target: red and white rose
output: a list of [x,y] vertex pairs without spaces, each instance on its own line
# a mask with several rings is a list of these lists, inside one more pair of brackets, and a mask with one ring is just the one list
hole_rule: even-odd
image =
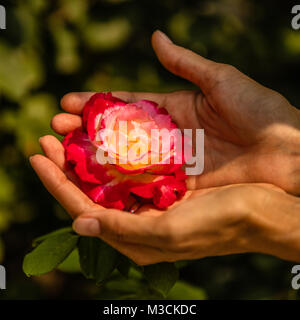
[[67,164],[78,178],[80,188],[95,202],[108,208],[124,209],[130,198],[146,199],[157,207],[163,209],[168,207],[184,195],[186,191],[185,174],[182,167],[186,159],[183,155],[184,148],[185,138],[172,120],[165,108],[159,108],[155,102],[143,100],[133,103],[127,103],[109,93],[97,93],[91,97],[84,107],[82,115],[83,121],[83,126],[73,131],[66,136],[63,142],[65,150]]

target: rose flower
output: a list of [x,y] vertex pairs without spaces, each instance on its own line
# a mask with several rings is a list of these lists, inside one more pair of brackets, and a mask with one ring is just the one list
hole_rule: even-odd
[[137,102],[128,104],[120,99],[113,97],[111,93],[97,93],[91,97],[84,107],[82,115],[83,119],[83,126],[73,131],[66,136],[63,142],[67,165],[77,178],[79,186],[93,201],[107,208],[124,209],[133,197],[138,201],[144,201],[152,203],[158,208],[163,209],[168,207],[184,195],[186,191],[185,174],[182,169],[185,159],[183,155],[185,137],[177,127],[166,110],[158,107],[156,103],[146,100],[141,100]]

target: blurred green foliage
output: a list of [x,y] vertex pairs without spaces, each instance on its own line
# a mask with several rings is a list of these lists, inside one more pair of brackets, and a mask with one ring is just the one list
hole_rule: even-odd
[[[27,278],[21,269],[23,256],[30,249],[32,238],[70,224],[69,217],[43,187],[28,164],[28,155],[41,151],[37,139],[42,135],[53,133],[49,126],[51,117],[59,111],[59,101],[63,94],[72,91],[93,90],[98,91],[115,90],[167,91],[194,88],[191,84],[165,71],[156,60],[150,45],[150,35],[157,27],[169,34],[176,43],[190,48],[200,54],[215,60],[234,65],[258,81],[282,93],[296,106],[300,105],[299,77],[300,69],[300,31],[293,31],[290,26],[292,2],[286,1],[281,2],[250,0],[192,0],[183,2],[179,0],[149,1],[119,0],[11,0],[4,3],[7,13],[7,30],[0,30],[0,141],[1,145],[0,162],[0,261],[8,270],[7,290],[1,293],[0,298],[30,299],[43,298],[119,298],[150,297],[137,274],[133,274],[127,279],[116,273],[112,281],[99,288],[78,273],[78,255],[74,251],[58,270],[42,277]],[[249,254],[204,259],[181,265],[181,279],[172,290],[169,297],[176,299],[182,298],[271,299],[296,299],[300,294],[290,288],[292,263],[262,255]]]

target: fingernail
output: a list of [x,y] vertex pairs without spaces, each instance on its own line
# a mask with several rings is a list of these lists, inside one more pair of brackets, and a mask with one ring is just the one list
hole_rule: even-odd
[[75,232],[81,235],[90,236],[96,236],[100,234],[100,224],[98,220],[93,218],[79,218],[75,220],[73,224],[73,228]]
[[157,31],[162,38],[169,43],[173,43],[171,40],[166,34],[159,30],[157,30]]

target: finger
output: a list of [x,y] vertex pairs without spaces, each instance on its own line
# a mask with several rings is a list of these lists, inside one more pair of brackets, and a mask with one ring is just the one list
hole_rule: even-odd
[[282,193],[286,193],[286,191],[279,187],[275,185],[268,183],[255,183],[256,186],[257,184],[257,186],[269,189]]
[[30,157],[30,162],[33,168],[38,175],[42,182],[46,188],[68,212],[74,218],[85,212],[90,211],[95,208],[95,204],[77,187],[70,181],[58,166],[49,159],[44,156],[38,154]]
[[123,100],[128,103],[132,103],[136,102],[140,100],[149,100],[153,101],[157,103],[161,106],[165,106],[165,104],[167,97],[171,94],[169,93],[161,93],[141,92],[133,92],[119,91],[115,91],[111,93],[114,94],[112,95]]
[[208,92],[215,82],[216,72],[220,65],[217,63],[202,57],[193,52],[192,51],[176,45],[163,33],[157,29],[152,36],[152,46],[159,60],[163,65],[167,69],[171,72],[188,80],[191,81],[200,87],[204,93]]
[[70,132],[78,128],[82,127],[82,118],[78,115],[71,114],[67,113],[62,113],[54,116],[51,121],[51,126],[52,128],[57,134],[65,136],[66,135]]
[[[64,96],[61,101],[61,106],[64,110],[73,114],[81,114],[83,108],[86,103],[91,97],[96,92],[72,92],[74,93],[69,93]],[[142,99],[151,100],[157,103],[161,106],[163,106],[166,98],[168,94],[162,93],[137,92],[114,91],[116,92],[112,92],[113,96],[121,99],[128,103],[135,102]]]
[[75,185],[79,185],[78,177],[75,175],[73,171],[68,169],[65,162],[65,150],[62,144],[56,137],[49,135],[42,137],[39,140],[42,149],[47,158],[48,158],[56,164],[66,175],[68,179],[72,181]]
[[63,96],[61,100],[61,107],[66,111],[75,114],[81,114],[83,108],[85,104],[95,93],[96,92],[76,92],[72,93],[69,93]]
[[163,252],[159,249],[139,244],[135,244],[120,242],[107,238],[102,237],[102,239],[114,248],[132,260],[139,265],[147,265],[157,263],[164,261],[168,261],[172,258],[168,254]]
[[55,163],[61,170],[64,170],[65,164],[65,150],[63,146],[57,138],[53,136],[49,135],[40,138],[39,141],[40,144],[45,156]]
[[161,247],[164,243],[164,236],[167,232],[167,230],[163,231],[159,224],[159,218],[145,215],[137,215],[125,212],[116,211],[112,214],[107,211],[97,211],[80,216],[75,222],[73,226],[76,232],[82,235],[89,236],[98,236],[113,240],[120,242],[134,243],[152,246],[155,247]]

